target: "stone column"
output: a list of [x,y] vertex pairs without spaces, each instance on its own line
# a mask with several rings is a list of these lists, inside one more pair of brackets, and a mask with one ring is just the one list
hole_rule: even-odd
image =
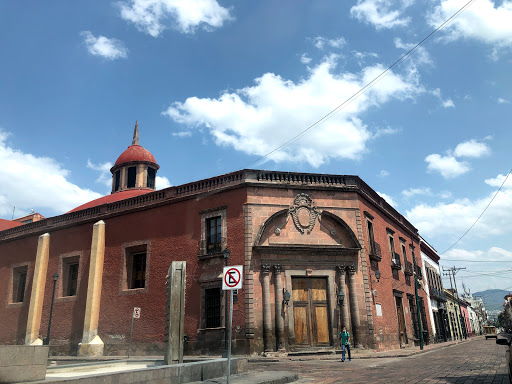
[[281,273],[283,269],[281,265],[274,265],[275,283],[275,303],[276,325],[276,330],[278,342],[277,343],[278,347],[278,351],[285,351],[284,321],[283,298],[283,288],[281,276]]
[[40,327],[46,280],[49,255],[50,233],[45,233],[39,237],[38,242],[36,257],[30,301],[26,330],[25,345],[42,345],[43,343],[39,336]]
[[340,331],[344,325],[347,329],[350,329],[348,304],[349,298],[347,294],[346,287],[346,266],[342,265],[337,267],[338,271],[338,283],[339,291],[344,294],[344,299],[340,309],[341,313],[342,322],[341,326]]
[[79,343],[78,356],[103,356],[104,343],[98,335],[98,325],[100,309],[100,304],[102,284],[102,278],[104,261],[105,239],[105,223],[99,220],[93,227],[88,284],[86,306],[85,316],[84,321],[83,338],[81,343]]
[[270,278],[269,274],[270,272],[271,266],[264,263],[261,267],[261,272],[263,275],[263,317],[264,339],[264,348],[265,352],[270,352],[274,351],[272,344],[273,331],[272,327],[271,314],[270,291]]
[[356,290],[355,285],[355,277],[356,267],[352,265],[353,266],[349,266],[348,273],[349,271],[349,281],[350,301],[349,299],[352,324],[352,328],[354,339],[354,343],[357,347],[361,347],[360,334],[360,319],[358,305]]

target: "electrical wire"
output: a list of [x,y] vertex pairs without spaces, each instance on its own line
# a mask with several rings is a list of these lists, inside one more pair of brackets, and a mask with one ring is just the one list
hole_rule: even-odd
[[454,243],[447,249],[438,256],[441,256],[452,248],[470,231],[476,224],[486,211],[494,200],[499,192],[500,192],[505,183],[510,175],[511,171],[512,172],[512,168],[508,173],[503,182],[490,201],[482,212],[475,221],[463,235]]
[[328,119],[338,112],[383,78],[386,74],[403,61],[410,56],[421,46],[433,37],[438,32],[442,29],[461,13],[467,9],[475,0],[470,0],[441,24],[432,31],[424,38],[412,48],[377,76],[361,88],[355,93],[332,110],[302,131],[287,141],[271,151],[250,163],[244,168],[248,168],[257,163],[296,140],[312,129]]

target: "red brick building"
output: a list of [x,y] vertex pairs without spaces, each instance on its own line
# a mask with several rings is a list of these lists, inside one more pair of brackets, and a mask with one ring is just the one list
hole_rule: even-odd
[[[113,175],[112,194],[86,204],[66,214],[0,231],[0,296],[4,300],[0,344],[35,343],[47,332],[54,274],[58,274],[53,312],[50,344],[53,350],[65,353],[80,353],[80,345],[102,343],[103,354],[126,354],[133,307],[141,307],[141,319],[135,321],[133,343],[137,353],[162,353],[165,322],[165,279],[171,261],[187,261],[187,279],[185,325],[187,353],[218,353],[224,348],[224,292],[220,289],[225,247],[230,249],[229,265],[244,265],[244,288],[237,293],[234,305],[233,336],[235,352],[248,354],[272,351],[336,346],[340,326],[345,324],[353,336],[353,344],[366,348],[388,349],[414,343],[415,311],[413,271],[420,260],[418,231],[409,222],[357,176],[294,173],[256,170],[244,170],[158,191],[153,190],[158,166],[153,156],[138,145],[138,130],[133,142],[111,169]],[[419,287],[419,296],[426,301],[425,292]]]

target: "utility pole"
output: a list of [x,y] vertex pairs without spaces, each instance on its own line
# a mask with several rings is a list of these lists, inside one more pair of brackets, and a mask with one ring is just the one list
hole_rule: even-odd
[[420,350],[423,350],[423,342],[424,344],[423,336],[421,320],[420,305],[420,303],[418,293],[418,283],[416,271],[417,266],[414,253],[414,244],[412,239],[411,237],[412,251],[412,256],[414,267],[414,273],[415,293],[416,305],[419,331],[420,345]]
[[457,268],[454,265],[452,268],[444,269],[443,267],[443,271],[448,271],[448,275],[450,276],[450,282],[452,290],[453,291],[452,279],[451,278],[453,274],[453,280],[455,287],[455,293],[459,309],[460,316],[459,316],[463,333],[464,338],[467,339],[467,332],[463,315],[462,314],[459,296],[458,294],[455,275],[459,270],[463,270],[467,268],[463,267]]

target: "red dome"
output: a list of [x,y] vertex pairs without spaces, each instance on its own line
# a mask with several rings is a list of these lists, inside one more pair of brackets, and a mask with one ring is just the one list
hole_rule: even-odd
[[122,164],[134,162],[149,162],[157,165],[156,161],[153,155],[147,150],[141,146],[135,144],[129,146],[119,157],[113,166],[116,167]]
[[155,191],[151,189],[144,188],[140,189],[132,189],[118,192],[107,195],[91,201],[73,209],[66,213],[76,212],[81,210],[98,206],[105,204],[111,203],[137,196],[151,192]]

